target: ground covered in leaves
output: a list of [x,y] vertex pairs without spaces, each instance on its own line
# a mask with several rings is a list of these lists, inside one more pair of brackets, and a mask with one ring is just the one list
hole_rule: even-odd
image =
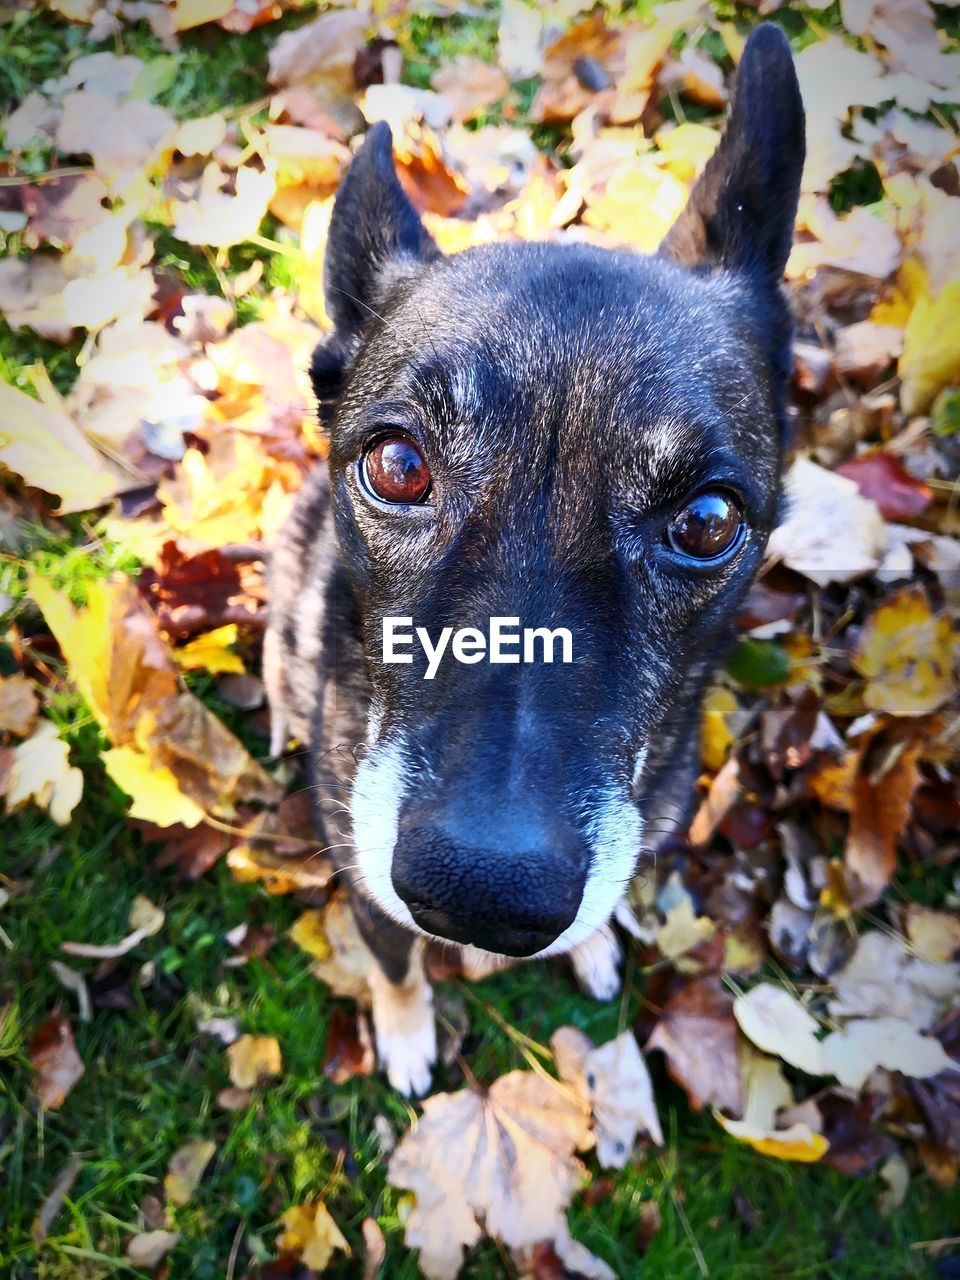
[[654,250],[717,141],[730,78],[757,9],[730,3],[425,5],[326,8],[277,0],[60,0],[0,14],[0,236],[0,824],[0,1274],[13,1277],[382,1275],[480,1276],[947,1277],[960,1275],[960,831],[957,615],[960,604],[960,276],[957,9],[911,0],[759,8],[791,37],[808,113],[809,157],[788,281],[797,317],[792,505],[740,620],[742,635],[706,701],[697,816],[634,887],[617,920],[626,947],[624,994],[608,1006],[581,998],[564,966],[529,965],[474,984],[436,963],[442,1058],[431,1099],[409,1106],[375,1074],[366,1009],[366,957],[311,834],[295,756],[270,762],[259,662],[266,552],[307,469],[324,455],[303,369],[327,323],[320,277],[332,199],[366,123],[390,120],[401,180],[445,252],[504,236],[573,238]]

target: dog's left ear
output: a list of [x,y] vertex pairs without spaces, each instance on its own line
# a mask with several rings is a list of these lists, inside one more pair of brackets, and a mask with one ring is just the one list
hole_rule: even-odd
[[390,266],[415,266],[440,256],[438,248],[424,228],[417,213],[400,185],[393,158],[391,129],[385,122],[374,123],[356,154],[336,197],[330,225],[324,268],[325,303],[336,330],[316,348],[311,365],[311,375],[322,419],[327,420],[342,389],[344,373],[356,352],[362,334],[381,309],[383,288]]
[[659,254],[680,265],[705,270],[724,268],[748,274],[759,282],[778,283],[789,255],[805,154],[804,115],[799,87],[788,42],[778,27],[763,23],[749,35],[738,68],[731,111],[723,138],[695,185],[688,204],[660,246]]

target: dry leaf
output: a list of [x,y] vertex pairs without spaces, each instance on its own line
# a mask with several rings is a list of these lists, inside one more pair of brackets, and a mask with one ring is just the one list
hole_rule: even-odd
[[324,1271],[338,1250],[350,1256],[349,1245],[321,1199],[313,1203],[294,1207],[285,1211],[281,1218],[283,1230],[277,1240],[277,1247],[281,1255],[293,1255],[299,1258],[303,1265],[315,1271]]
[[[902,938],[876,930],[861,935],[855,952],[845,966],[832,975],[834,991],[828,1006],[833,1018],[871,1018],[890,1016],[907,1021],[920,1031],[930,1029],[941,1014],[960,999],[960,964],[926,959],[912,953]],[[960,943],[960,927],[955,917],[946,916],[954,926],[955,949]],[[910,906],[909,912],[923,913],[925,908]],[[911,945],[916,945],[911,934]]]
[[0,676],[0,733],[8,733],[21,738],[28,737],[36,728],[39,706],[33,682],[20,673],[7,677]]
[[898,844],[910,818],[912,797],[920,781],[918,763],[921,747],[919,741],[889,744],[882,737],[864,742],[854,780],[854,798],[844,855],[846,885],[853,906],[862,907],[873,903],[888,885],[896,868]]
[[748,1047],[743,1055],[743,1093],[746,1100],[743,1120],[732,1120],[718,1113],[714,1116],[728,1134],[762,1154],[787,1161],[807,1163],[819,1161],[828,1150],[828,1141],[805,1120],[797,1120],[783,1128],[777,1127],[779,1113],[793,1104],[793,1096],[777,1061]]
[[843,1085],[859,1089],[878,1066],[915,1078],[927,1079],[947,1071],[960,1072],[960,1063],[949,1057],[939,1040],[922,1034],[907,1020],[890,1017],[853,1020],[823,1040],[821,1074],[833,1074]]
[[515,1248],[554,1238],[563,1225],[563,1213],[584,1173],[573,1152],[591,1145],[588,1107],[568,1088],[532,1072],[514,1071],[496,1080],[488,1091],[466,1089],[454,1094],[438,1094],[426,1099],[420,1124],[405,1136],[389,1161],[388,1183],[413,1192],[417,1200],[404,1229],[406,1245],[420,1250],[420,1268],[433,1280],[456,1277],[462,1263],[464,1249],[476,1243],[484,1232]]
[[328,946],[327,955],[319,957],[311,969],[313,975],[329,986],[334,995],[354,999],[363,1004],[370,1003],[369,980],[372,958],[357,929],[353,914],[345,895],[339,895],[331,900],[320,918],[319,913],[305,912],[291,930],[291,935],[309,954],[317,954],[323,945],[321,936]]
[[887,548],[887,529],[875,503],[861,496],[854,482],[827,470],[806,458],[799,458],[786,476],[787,517],[772,533],[768,545],[768,555],[822,586],[835,582],[847,582],[879,567]]
[[742,1112],[741,1084],[736,1022],[733,1016],[733,998],[717,975],[707,975],[686,982],[669,999],[647,1045],[647,1050],[660,1049],[667,1057],[671,1077],[684,1089],[693,1108],[700,1111],[709,1102],[737,1116]]
[[69,745],[60,739],[56,725],[42,720],[31,737],[12,748],[10,768],[5,777],[2,792],[5,796],[8,811],[12,812],[30,802],[48,811],[52,820],[60,826],[67,825],[74,809],[80,800],[84,785],[82,771],[69,763]]
[[324,13],[315,19],[281,35],[269,53],[269,82],[274,86],[311,85],[321,102],[331,102],[343,96],[352,96],[354,89],[353,66],[355,57],[365,41],[370,18],[363,9],[343,8]]
[[114,477],[107,469],[103,459],[94,449],[60,403],[44,403],[5,383],[0,383],[0,463],[20,476],[28,484],[59,496],[58,514],[86,511],[102,505],[114,495],[117,486]]
[[818,1024],[796,998],[783,988],[767,982],[758,985],[734,1001],[733,1013],[743,1033],[757,1047],[812,1075],[823,1074],[821,1044],[817,1038]]
[[164,1190],[167,1200],[178,1206],[186,1205],[192,1197],[209,1163],[216,1151],[216,1144],[208,1139],[188,1143],[180,1147],[171,1157],[164,1181]]
[[241,1089],[252,1088],[267,1079],[282,1075],[282,1058],[279,1044],[274,1037],[244,1034],[226,1049],[230,1078],[234,1085]]
[[[954,958],[960,949],[960,916],[954,913],[936,910],[911,902],[905,909],[905,930],[912,951],[920,962],[932,964],[946,964]],[[956,967],[959,975],[960,967]]]
[[884,601],[868,618],[861,633],[852,661],[858,672],[868,680],[863,702],[870,708],[901,716],[922,716],[938,708],[951,696],[957,686],[953,675],[958,651],[950,616],[933,614],[922,586],[912,585],[902,589]]
[[230,623],[198,636],[187,644],[174,650],[174,656],[179,666],[185,670],[204,670],[211,674],[234,673],[245,673],[244,663],[234,649],[239,637],[237,624]]
[[501,70],[480,58],[460,55],[434,72],[431,81],[434,89],[448,98],[451,104],[452,116],[455,121],[471,120],[505,96],[509,87],[508,81]]
[[242,243],[257,234],[276,189],[274,173],[244,167],[236,172],[235,189],[232,194],[222,190],[228,176],[213,162],[204,172],[204,183],[201,195],[196,199],[178,203],[173,211],[173,232],[180,239],[190,244],[226,248]]
[[126,1250],[126,1257],[134,1266],[150,1270],[156,1269],[167,1255],[181,1239],[181,1233],[161,1229],[137,1234],[129,1240]]
[[34,1086],[43,1105],[49,1109],[59,1109],[69,1093],[83,1075],[85,1069],[77,1051],[69,1021],[62,1017],[52,1016],[42,1023],[30,1039],[28,1046],[28,1056],[35,1073]]
[[590,1106],[599,1162],[603,1168],[623,1168],[630,1157],[639,1132],[648,1134],[657,1145],[663,1145],[663,1136],[655,1104],[652,1085],[647,1067],[634,1035],[629,1030],[598,1048],[584,1033],[573,1027],[561,1027],[551,1038],[550,1043],[561,1079],[573,1085]]
[[674,961],[679,972],[693,972],[699,967],[695,962],[682,960],[685,954],[713,936],[717,927],[714,921],[705,916],[695,916],[692,899],[687,894],[667,912],[666,920],[657,933],[656,943],[664,957]]

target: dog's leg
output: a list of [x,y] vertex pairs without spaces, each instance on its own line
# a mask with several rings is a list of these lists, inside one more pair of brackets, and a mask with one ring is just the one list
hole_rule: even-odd
[[436,1060],[437,1042],[432,989],[426,977],[423,960],[425,939],[417,937],[388,918],[358,892],[351,895],[358,928],[374,958],[369,981],[372,1000],[372,1015],[378,1058],[392,1086],[407,1096],[423,1096],[430,1089],[431,1069]]
[[578,983],[583,993],[604,1002],[613,999],[622,988],[620,968],[623,956],[621,945],[611,924],[607,923],[590,936],[587,940],[571,950],[569,957]]

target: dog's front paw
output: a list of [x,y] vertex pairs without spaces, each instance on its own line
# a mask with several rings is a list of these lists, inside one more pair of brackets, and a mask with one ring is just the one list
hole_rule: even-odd
[[584,993],[599,1001],[611,1001],[620,991],[622,986],[620,968],[623,957],[621,945],[611,925],[606,923],[585,941],[570,952],[570,958],[578,984]]
[[392,984],[377,971],[371,978],[372,1014],[378,1060],[392,1086],[408,1097],[423,1096],[429,1091],[433,1068],[437,1055],[437,1040],[431,987],[422,975],[422,968],[417,960],[403,986]]

